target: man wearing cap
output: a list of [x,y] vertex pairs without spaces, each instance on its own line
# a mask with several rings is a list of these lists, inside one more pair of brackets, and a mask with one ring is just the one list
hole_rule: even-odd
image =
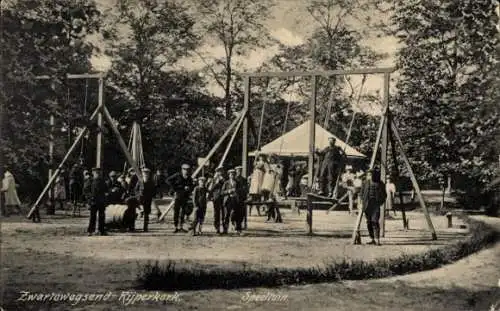
[[118,176],[116,172],[112,170],[109,174],[109,178],[106,182],[107,188],[109,189],[108,204],[119,204],[123,203],[125,190],[123,189],[121,184],[118,180]]
[[245,221],[244,227],[246,230],[246,206],[245,202],[246,202],[249,191],[249,185],[246,179],[242,175],[242,166],[236,166],[235,169],[235,178],[237,185],[238,198],[239,202],[238,208],[239,210],[234,219],[236,223]]
[[209,196],[213,203],[214,209],[214,226],[218,235],[221,233],[221,225],[223,224],[225,217],[223,202],[222,188],[224,184],[225,180],[223,174],[223,167],[216,167],[215,173],[213,177],[208,184],[208,188]]
[[128,186],[127,189],[127,194],[129,197],[132,196],[136,196],[135,192],[138,181],[138,178],[135,172],[134,168],[129,168],[128,172],[127,181]]
[[229,226],[230,218],[234,218],[237,233],[240,234],[241,232],[241,221],[237,222],[236,220],[242,219],[241,212],[242,212],[239,206],[239,202],[238,187],[236,179],[236,173],[234,169],[230,169],[228,172],[229,179],[225,182],[222,188],[222,194],[224,197],[224,201],[223,201],[225,213],[224,221],[223,226],[223,234],[227,234]]
[[107,194],[108,190],[105,182],[101,175],[101,170],[98,168],[92,168],[93,176],[91,185],[91,189],[89,201],[90,211],[90,217],[88,229],[88,235],[90,236],[94,234],[96,227],[96,219],[98,213],[98,230],[101,235],[106,235],[105,228],[105,209],[107,202]]
[[348,196],[349,207],[349,211],[352,215],[353,214],[354,210],[354,182],[355,176],[353,172],[352,171],[352,166],[347,164],[346,168],[346,172],[342,174],[341,178],[342,186],[346,189]]
[[328,196],[333,196],[334,189],[337,178],[337,174],[339,173],[339,169],[344,159],[344,155],[343,151],[339,147],[335,145],[336,139],[333,137],[329,137],[329,146],[319,153],[323,155],[323,159],[321,163],[319,172],[320,194],[326,194],[328,190]]
[[138,182],[136,186],[135,193],[143,207],[143,216],[144,222],[143,231],[148,233],[149,216],[151,212],[151,208],[153,199],[156,194],[156,187],[151,177],[150,169],[146,168],[142,168],[142,175],[143,181],[142,185]]
[[181,232],[189,232],[183,228],[183,227],[188,206],[188,202],[191,194],[194,188],[194,184],[193,180],[190,175],[190,166],[187,164],[183,164],[181,167],[181,174],[174,176],[170,182],[175,193],[174,206],[174,222],[175,228],[174,233]]

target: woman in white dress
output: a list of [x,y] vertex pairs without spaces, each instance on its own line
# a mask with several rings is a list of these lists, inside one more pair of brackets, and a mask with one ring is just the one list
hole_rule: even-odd
[[2,202],[5,208],[2,212],[6,216],[8,216],[9,212],[12,208],[16,208],[19,214],[21,212],[20,207],[21,203],[18,196],[16,187],[17,187],[15,179],[13,175],[8,170],[4,172],[4,177],[2,181],[2,186],[1,190],[3,194],[4,198],[4,202]]

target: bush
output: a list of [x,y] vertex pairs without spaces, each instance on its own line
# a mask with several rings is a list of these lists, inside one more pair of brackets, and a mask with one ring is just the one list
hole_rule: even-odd
[[496,240],[497,234],[493,229],[483,223],[468,218],[464,219],[470,226],[471,234],[466,240],[457,242],[440,249],[432,249],[423,253],[411,255],[404,254],[396,258],[375,260],[375,262],[366,262],[359,260],[350,260],[346,258],[338,262],[328,263],[323,267],[290,269],[280,268],[258,270],[249,268],[244,264],[241,270],[231,271],[219,269],[207,268],[203,269],[199,268],[194,269],[176,268],[175,262],[170,261],[163,265],[158,262],[148,263],[139,270],[137,281],[139,289],[154,290],[187,290],[220,288],[229,289],[260,286],[271,287],[286,285],[295,285],[307,283],[332,282],[346,280],[356,280],[380,278],[406,274],[433,269],[465,257],[481,249]]

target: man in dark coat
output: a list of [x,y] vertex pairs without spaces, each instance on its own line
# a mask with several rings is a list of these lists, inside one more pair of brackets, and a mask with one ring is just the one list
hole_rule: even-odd
[[156,194],[156,187],[154,182],[151,177],[151,172],[147,167],[142,170],[143,183],[141,188],[141,183],[137,183],[135,192],[139,198],[140,201],[143,206],[143,210],[144,224],[143,231],[148,233],[149,216],[151,212],[152,201]]
[[90,211],[90,217],[88,229],[88,235],[91,236],[95,232],[96,226],[96,219],[98,213],[98,230],[101,235],[107,235],[105,231],[105,209],[107,202],[107,194],[108,190],[105,182],[102,176],[101,170],[98,168],[93,168],[93,176],[91,185],[89,201]]
[[70,198],[73,205],[76,206],[81,199],[82,198],[83,182],[84,181],[83,170],[82,166],[78,163],[75,163],[71,169],[69,176],[69,188]]
[[109,174],[109,178],[106,182],[106,184],[109,190],[108,203],[109,204],[122,204],[124,200],[125,189],[123,189],[122,184],[118,181],[118,177],[116,172],[112,170]]
[[161,170],[159,169],[158,168],[154,176],[153,177],[153,181],[155,185],[156,189],[156,192],[160,199],[161,197],[162,199],[165,186],[165,176]]
[[380,227],[379,223],[380,213],[380,206],[385,202],[387,194],[385,185],[380,178],[380,170],[376,169],[371,172],[367,171],[367,179],[363,185],[361,191],[362,201],[367,223],[367,227],[371,240],[368,244],[375,244],[380,245]]
[[327,192],[329,196],[333,196],[336,180],[337,182],[337,176],[339,173],[340,166],[342,165],[344,159],[344,155],[343,151],[339,147],[335,145],[336,139],[333,137],[329,137],[329,146],[319,153],[323,155],[323,159],[321,163],[319,172],[320,192],[324,196]]
[[230,169],[228,172],[229,178],[224,184],[222,188],[222,195],[224,196],[223,203],[225,216],[223,226],[223,234],[227,234],[229,226],[230,218],[234,218],[235,222],[237,234],[241,234],[241,222],[237,222],[236,220],[240,218],[241,211],[238,192],[239,192],[237,182],[235,178],[236,174],[234,169]]
[[[246,220],[246,202],[249,191],[249,185],[246,179],[242,175],[242,166],[236,166],[235,169],[235,179],[237,183],[238,199],[239,203],[238,208],[238,212],[234,216],[235,224],[240,223],[240,227],[243,221]],[[246,228],[246,221],[245,223],[245,230]]]
[[214,209],[214,226],[218,235],[221,233],[221,224],[223,224],[225,217],[223,202],[222,188],[225,181],[223,175],[223,167],[218,167],[215,172],[214,176],[209,182],[208,188],[209,196],[213,203]]
[[136,187],[138,183],[138,178],[135,172],[134,168],[130,168],[128,172],[128,183],[127,194],[129,197],[136,196],[135,193]]
[[194,188],[194,184],[193,180],[190,175],[190,166],[187,164],[183,164],[181,167],[181,174],[173,176],[169,183],[172,187],[175,193],[174,204],[174,222],[175,228],[174,233],[181,232],[189,232],[183,228],[183,227],[188,206],[188,202],[191,194]]

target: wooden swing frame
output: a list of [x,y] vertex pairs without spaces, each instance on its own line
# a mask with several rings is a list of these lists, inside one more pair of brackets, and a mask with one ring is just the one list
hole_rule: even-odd
[[[141,174],[137,165],[129,152],[124,140],[114,122],[112,117],[104,103],[104,84],[105,72],[97,72],[99,73],[75,74],[70,74],[66,75],[66,79],[98,79],[98,105],[87,121],[92,122],[97,118],[97,125],[99,129],[97,137],[96,167],[101,169],[102,163],[102,135],[103,117],[111,128],[119,143],[120,147],[131,167],[133,167],[138,178],[140,184],[144,183]],[[50,174],[49,180],[30,210],[27,216],[35,221],[34,213],[38,210],[40,204],[60,173],[62,168],[71,155],[77,148],[77,147],[89,130],[88,125],[82,129],[82,130],[72,144],[55,171]],[[35,77],[38,80],[49,80],[55,77],[44,75]],[[53,117],[51,117],[51,126],[53,123]],[[51,164],[51,170],[53,169],[52,162]]]
[[[313,184],[315,145],[315,132],[317,101],[317,81],[318,77],[357,75],[380,74],[384,74],[383,99],[383,104],[384,108],[370,164],[370,169],[374,167],[375,162],[380,146],[381,148],[381,176],[383,181],[386,181],[387,171],[387,153],[389,136],[392,146],[394,160],[395,159],[394,152],[397,143],[410,176],[415,190],[418,196],[420,204],[424,212],[432,239],[436,240],[437,236],[418,184],[408,159],[403,149],[403,144],[397,128],[390,113],[389,104],[390,76],[396,69],[391,67],[389,68],[367,68],[348,70],[310,71],[272,72],[265,72],[245,73],[241,75],[244,77],[244,88],[243,123],[243,130],[242,174],[245,179],[248,175],[248,140],[249,118],[246,113],[250,108],[250,91],[251,79],[261,77],[275,78],[296,77],[311,77],[311,100],[309,108],[310,121],[309,140],[308,173],[308,185],[310,189]],[[360,211],[353,231],[352,242],[356,244],[360,243],[360,225],[364,211]],[[313,208],[312,199],[308,197],[308,210],[307,215],[308,233],[312,235]],[[381,207],[382,223],[381,228],[383,237],[385,233],[385,216],[386,202]],[[403,219],[406,230],[406,219]]]

